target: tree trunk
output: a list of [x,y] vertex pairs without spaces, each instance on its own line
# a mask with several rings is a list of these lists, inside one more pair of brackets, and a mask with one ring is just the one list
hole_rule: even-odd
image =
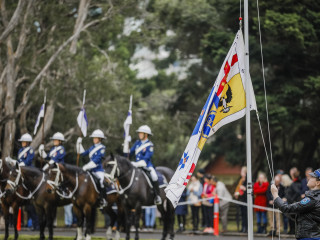
[[88,9],[90,2],[90,0],[81,0],[79,4],[78,13],[78,15],[75,26],[74,27],[74,33],[73,33],[75,36],[71,44],[70,48],[70,52],[73,54],[77,53],[76,52],[77,42],[78,39],[82,28],[85,20],[86,20]]
[[[16,75],[14,69],[15,68],[14,63],[14,56],[12,46],[11,38],[9,35],[7,42],[7,57],[8,63],[7,61],[6,76],[6,96],[4,105],[5,109],[5,114],[8,115],[14,114],[15,110],[14,107],[16,95],[15,81],[14,80]],[[13,150],[13,142],[14,142],[16,126],[15,119],[10,119],[10,120],[6,122],[4,131],[3,145],[2,158],[4,158],[11,155]],[[11,140],[10,138],[11,135]]]

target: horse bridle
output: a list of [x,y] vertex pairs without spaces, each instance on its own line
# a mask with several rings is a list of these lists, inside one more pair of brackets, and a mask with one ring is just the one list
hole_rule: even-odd
[[[35,193],[39,190],[43,182],[44,184],[45,180],[45,176],[44,172],[41,180],[38,185],[32,193],[29,189],[28,190],[24,183],[24,179],[21,172],[21,168],[18,164],[18,169],[15,169],[15,170],[18,174],[14,182],[9,179],[8,178],[7,183],[10,187],[15,193],[16,195],[22,199],[28,200],[32,198]],[[21,178],[22,184],[22,185],[25,189],[29,191],[29,195],[26,197],[23,196],[19,194],[16,190],[20,181]],[[12,171],[10,171],[10,176],[12,173]]]
[[56,175],[55,180],[53,181],[49,179],[48,178],[47,182],[49,185],[50,186],[55,190],[59,187],[60,183],[59,180],[61,175],[61,182],[62,182],[64,178],[63,179],[63,175],[58,164],[56,164],[57,168],[51,169],[50,168],[49,172],[53,171],[51,172],[57,172]]
[[105,176],[110,179],[110,180],[114,182],[116,177],[115,175],[120,176],[120,171],[118,165],[117,159],[115,157],[113,161],[110,161],[106,164],[109,165],[113,165],[112,169],[110,173],[109,175],[109,173],[105,173]]
[[[105,176],[115,183],[116,180],[116,178],[115,175],[117,171],[117,176],[118,180],[121,178],[125,177],[126,175],[130,173],[130,171],[129,171],[122,176],[120,178],[120,170],[118,166],[118,163],[116,158],[115,157],[113,161],[109,161],[107,164],[113,165],[113,167],[110,173],[111,174],[105,173]],[[120,195],[121,194],[122,194],[132,186],[135,174],[135,169],[133,169],[132,172],[129,184],[125,187],[123,188],[119,181],[119,187],[116,183],[115,185]]]
[[[78,187],[78,181],[79,183],[78,177],[78,173],[76,173],[76,185],[73,191],[68,194],[70,195],[64,195],[66,194],[62,193],[58,190],[61,183],[62,181],[63,183],[64,179],[62,171],[60,169],[59,164],[56,164],[57,168],[54,169],[50,169],[50,171],[57,171],[56,176],[54,181],[50,180],[47,180],[47,182],[54,190],[60,197],[68,199],[72,198],[75,192],[77,191]],[[61,181],[59,181],[60,179],[60,175],[61,177]]]

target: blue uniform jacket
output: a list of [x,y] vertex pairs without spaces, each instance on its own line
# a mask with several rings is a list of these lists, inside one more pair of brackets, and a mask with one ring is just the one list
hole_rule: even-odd
[[136,161],[139,161],[144,160],[146,163],[148,168],[149,167],[154,167],[151,161],[151,159],[154,153],[153,144],[150,140],[148,140],[144,143],[143,144],[141,140],[137,140],[131,148],[130,151],[130,155],[136,154],[135,153],[136,149],[137,149],[141,146],[147,143],[151,143],[151,145],[146,147],[147,148],[142,149],[136,156]]
[[[47,160],[48,159],[54,160],[57,163],[64,163],[64,159],[66,154],[65,149],[64,147],[60,145],[60,146],[55,147],[55,146],[51,148],[50,152],[47,156]],[[50,156],[53,151],[57,148],[59,147],[60,148],[59,150],[55,152],[52,156]]]
[[18,154],[18,161],[19,163],[24,162],[25,166],[31,166],[32,164],[32,162],[34,158],[34,151],[30,146],[30,148],[24,155],[19,158],[20,153],[26,148],[22,147],[24,148],[20,148]]
[[94,163],[98,166],[94,168],[90,171],[96,172],[100,171],[104,172],[104,170],[102,166],[103,157],[104,157],[106,149],[106,147],[100,143],[92,146],[87,150],[80,155],[85,156],[86,156],[90,154],[91,150],[92,151],[97,147],[101,145],[102,147],[102,148],[95,152],[90,158],[90,160],[94,162]]

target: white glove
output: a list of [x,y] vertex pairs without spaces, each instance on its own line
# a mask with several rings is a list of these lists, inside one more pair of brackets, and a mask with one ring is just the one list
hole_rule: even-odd
[[42,169],[44,171],[45,171],[49,168],[49,164],[48,163],[46,164],[45,165]]
[[143,160],[141,160],[137,162],[131,161],[131,164],[136,167],[146,167],[147,165],[145,161]]
[[13,159],[9,156],[5,158],[5,160],[9,165],[14,166],[16,164],[16,160]]
[[49,165],[51,165],[55,163],[55,161],[51,159],[49,162]]
[[85,152],[85,151],[82,145],[82,138],[80,137],[78,137],[76,144],[76,149],[78,154],[82,154],[81,153]]
[[95,163],[92,161],[90,161],[90,162],[84,165],[82,169],[85,171],[95,168],[97,166],[96,163]]
[[44,146],[42,143],[39,147],[38,152],[39,150],[39,154],[42,158],[46,158],[47,156],[46,152],[44,150]]
[[24,162],[20,162],[19,165],[20,166],[25,166],[25,163]]

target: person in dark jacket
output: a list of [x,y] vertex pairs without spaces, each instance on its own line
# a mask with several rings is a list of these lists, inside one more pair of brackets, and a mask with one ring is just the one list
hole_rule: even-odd
[[[269,236],[280,234],[280,214],[276,213],[275,213],[273,218],[273,213],[272,211],[268,211],[268,218],[270,229]],[[276,175],[274,179],[274,182],[275,184],[278,189],[278,194],[280,198],[284,200],[285,198],[285,188],[281,183],[281,175]],[[271,208],[273,207],[273,197],[271,191],[271,185],[269,185],[267,192],[267,199],[268,207]]]
[[276,207],[280,209],[284,213],[291,213],[295,214],[295,220],[296,228],[295,237],[300,240],[308,240],[315,239],[320,240],[320,168],[312,173],[309,174],[311,177],[308,182],[308,186],[310,190],[305,193],[305,198],[298,202],[290,204],[285,203],[279,196],[278,192],[278,188],[273,184],[271,187],[271,191],[274,198],[274,202]]
[[[175,210],[176,216],[177,214],[179,228],[177,232],[181,232],[185,231],[186,221],[186,216],[188,213],[188,205],[186,204],[182,205],[178,205]],[[179,199],[180,204],[182,202],[186,202],[187,200],[187,189],[185,189],[181,196],[180,201]]]
[[309,190],[308,186],[307,185],[308,181],[310,178],[309,172],[310,173],[314,172],[313,171],[313,168],[309,167],[307,169],[306,167],[305,174],[306,177],[305,178],[301,180],[301,198],[304,198],[305,196],[305,192]]
[[[296,167],[294,167],[290,169],[290,176],[293,182],[287,190],[286,195],[287,200],[288,204],[291,204],[297,202],[301,200],[301,188],[300,173]],[[295,222],[293,218],[289,216],[289,221],[290,231],[287,233],[291,234],[294,234],[295,232]]]

